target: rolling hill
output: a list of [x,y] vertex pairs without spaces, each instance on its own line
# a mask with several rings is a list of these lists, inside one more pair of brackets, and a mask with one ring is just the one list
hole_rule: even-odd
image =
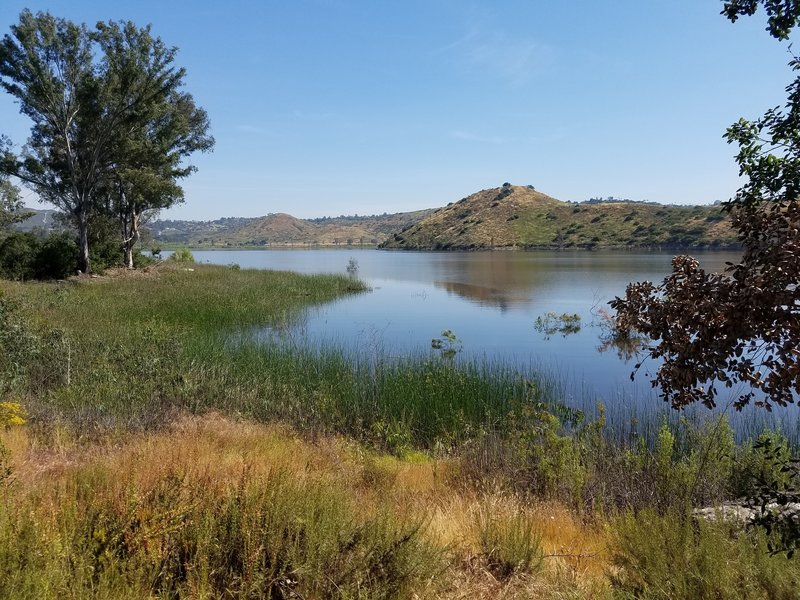
[[382,244],[381,248],[414,249],[558,248],[617,248],[621,247],[716,248],[737,246],[737,239],[719,206],[681,206],[625,201],[574,203],[559,201],[528,186],[505,185],[501,187],[483,190],[437,210],[428,216],[396,233]]
[[[738,246],[736,236],[720,206],[683,206],[612,200],[581,202],[563,202],[527,186],[504,185],[500,187],[483,190],[441,208],[402,213],[367,216],[348,216],[299,219],[281,212],[255,218],[228,217],[212,221],[157,220],[146,226],[157,244],[215,248],[329,246],[377,246],[389,249],[467,250],[497,248],[685,248],[722,248]],[[35,211],[37,215],[17,226],[22,229],[49,229],[58,222],[50,211]]]
[[156,221],[150,227],[153,238],[162,243],[218,247],[317,246],[358,245],[376,245],[384,241],[395,232],[416,222],[433,212],[433,209],[412,212],[366,216],[325,217],[316,219],[299,219],[285,213],[275,213],[259,218],[223,219],[205,222],[187,221]]

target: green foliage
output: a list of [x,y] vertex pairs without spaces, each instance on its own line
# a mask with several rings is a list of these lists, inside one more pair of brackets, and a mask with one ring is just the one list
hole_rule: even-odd
[[754,440],[748,441],[740,448],[735,465],[733,483],[733,496],[742,498],[758,496],[760,483],[773,482],[780,488],[784,488],[792,481],[787,472],[780,472],[785,461],[792,458],[788,441],[784,436],[777,432],[763,432]]
[[[0,169],[0,238],[2,238],[9,227],[13,224],[23,221],[34,213],[23,210],[24,209],[18,188],[11,183]],[[6,138],[0,135],[0,160],[2,160],[3,156],[10,144]]]
[[630,513],[616,520],[613,526],[612,560],[615,568],[611,575],[616,597],[648,600],[684,598],[714,598],[722,600],[785,599],[795,598],[800,584],[800,562],[769,556],[767,552],[767,537],[757,529],[746,533],[732,531],[729,525],[700,519],[696,521],[680,510],[669,510],[662,516],[649,508],[636,514]]
[[501,510],[490,502],[478,508],[475,513],[473,526],[478,544],[479,554],[494,577],[504,581],[518,573],[532,574],[538,572],[542,566],[543,554],[540,535],[536,532],[534,520],[518,509],[510,513]]
[[20,316],[18,304],[0,293],[0,402],[13,394],[18,394],[27,387],[29,370],[38,358],[40,353],[40,338],[33,333],[29,324]]
[[191,252],[188,248],[183,247],[177,249],[169,256],[169,260],[180,263],[194,263],[195,260]]
[[563,313],[560,315],[554,312],[549,312],[544,315],[538,317],[534,323],[534,328],[548,339],[557,333],[564,337],[579,332],[581,328],[581,317],[577,314]]
[[768,19],[767,31],[777,39],[787,39],[791,31],[800,21],[800,3],[795,0],[725,0],[722,14],[734,22],[741,16],[749,16],[755,14],[760,5],[764,6]]
[[51,235],[44,239],[35,259],[35,267],[36,277],[40,279],[63,279],[75,273],[77,265],[78,253],[78,248],[73,236],[67,233],[61,233]]
[[463,343],[450,329],[442,331],[441,338],[433,338],[431,341],[431,348],[439,352],[443,359],[452,360],[463,348]]
[[95,214],[90,219],[88,234],[90,253],[90,259],[93,271],[101,274],[108,269],[122,267],[124,257],[119,239],[118,226],[110,216],[103,214]]
[[37,257],[40,249],[40,242],[33,233],[23,232],[16,232],[6,237],[0,244],[0,277],[13,280],[27,280],[35,278]]
[[755,489],[751,495],[751,503],[761,509],[755,520],[757,524],[764,527],[768,533],[775,534],[776,540],[770,542],[769,549],[772,554],[785,552],[788,558],[792,558],[800,546],[800,457],[793,456],[784,441],[768,435],[761,437],[753,447],[760,459],[755,477]]
[[159,259],[145,254],[139,249],[135,249],[132,254],[133,264],[134,268],[143,268],[151,266],[157,263]]
[[[111,217],[125,233],[117,241],[119,249],[126,248],[126,260],[139,237],[138,226],[145,210],[168,206],[183,198],[176,180],[192,173],[195,167],[183,165],[181,160],[196,150],[206,151],[214,145],[208,133],[207,113],[195,106],[191,95],[180,90],[186,73],[174,65],[176,51],[151,35],[149,27],[139,28],[130,22],[97,23],[93,30],[41,11],[35,14],[25,9],[9,34],[0,39],[0,86],[16,99],[22,113],[31,119],[32,127],[24,158],[14,156],[4,145],[0,175],[15,175],[43,199],[52,202],[70,216],[79,236],[79,268],[90,273],[90,223],[99,216]],[[100,258],[108,253],[101,251],[95,254]]]
[[67,277],[75,272],[77,261],[77,246],[73,238],[67,233],[52,234],[41,240],[31,233],[27,232],[16,232],[5,238],[0,244],[0,277],[13,280],[48,279],[58,279]]

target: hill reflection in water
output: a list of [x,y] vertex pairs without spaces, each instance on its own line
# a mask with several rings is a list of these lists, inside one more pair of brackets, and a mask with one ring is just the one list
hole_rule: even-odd
[[501,312],[506,312],[509,308],[530,306],[533,302],[530,296],[522,291],[515,294],[503,289],[453,281],[434,281],[434,287],[445,290],[450,294],[455,294],[462,298],[475,302],[482,306],[499,308]]

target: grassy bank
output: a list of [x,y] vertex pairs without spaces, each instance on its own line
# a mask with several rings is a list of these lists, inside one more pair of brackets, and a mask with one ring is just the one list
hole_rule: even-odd
[[757,530],[741,531],[730,524],[696,524],[688,511],[754,493],[758,478],[780,476],[781,461],[754,443],[737,444],[725,419],[663,423],[651,436],[608,437],[602,408],[594,419],[557,404],[546,381],[496,363],[462,364],[436,354],[402,360],[358,359],[340,350],[247,342],[254,327],[284,328],[303,319],[303,310],[346,294],[365,292],[354,278],[290,274],[182,264],[57,284],[3,284],[0,300],[0,401],[5,401],[0,466],[0,597],[195,597],[348,598],[457,597],[652,598],[705,597],[714,589],[718,598],[790,598],[800,584],[798,563],[766,556],[767,537]]

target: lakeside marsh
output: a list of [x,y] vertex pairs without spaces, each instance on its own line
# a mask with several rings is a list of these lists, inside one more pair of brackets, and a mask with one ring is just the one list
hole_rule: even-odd
[[0,431],[2,445],[0,499],[0,597],[371,598],[629,598],[701,597],[712,590],[720,598],[791,598],[800,584],[799,562],[766,555],[766,536],[757,530],[739,532],[730,523],[693,525],[688,510],[749,494],[755,476],[779,468],[751,443],[736,444],[726,420],[661,424],[650,438],[608,436],[602,412],[590,419],[557,403],[545,381],[498,363],[462,363],[439,356],[357,362],[337,349],[255,345],[235,335],[257,325],[278,327],[301,317],[303,309],[365,288],[353,278],[244,270],[228,267],[163,264],[147,271],[51,284],[0,284],[3,395],[24,405],[29,423]]

